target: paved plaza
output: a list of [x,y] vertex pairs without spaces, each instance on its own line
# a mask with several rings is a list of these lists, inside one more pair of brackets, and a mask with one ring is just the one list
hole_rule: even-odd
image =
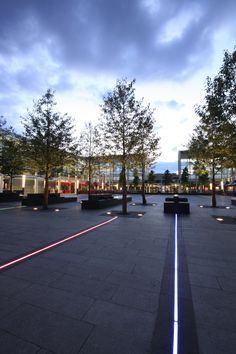
[[[128,204],[128,210],[134,213],[127,217],[120,216],[110,222],[39,254],[0,270],[0,353],[5,354],[73,354],[155,354],[168,354],[173,352],[174,302],[175,293],[174,284],[174,253],[175,216],[162,213],[165,196],[161,195],[147,196],[148,206]],[[189,196],[191,215],[178,216],[178,308],[179,312],[178,329],[178,354],[236,354],[236,207],[231,206],[230,197],[218,196],[217,200],[220,207],[215,209],[200,206],[210,206],[210,196]],[[18,203],[0,203],[0,263],[3,265],[20,257],[113,218],[114,210],[122,210],[117,206],[111,209],[82,211],[79,202],[53,206],[47,211],[35,210],[31,207],[20,208]],[[134,195],[133,202],[141,202],[141,196]],[[111,216],[105,213],[112,210]]]

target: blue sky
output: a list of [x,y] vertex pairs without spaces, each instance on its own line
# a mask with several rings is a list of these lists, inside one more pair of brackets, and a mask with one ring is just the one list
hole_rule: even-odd
[[56,91],[57,109],[63,113],[68,113],[75,118],[77,132],[81,130],[86,122],[91,121],[95,123],[99,122],[100,112],[99,106],[105,93],[113,88],[118,78],[126,77],[130,80],[136,78],[136,95],[155,108],[156,128],[161,139],[160,143],[161,151],[160,161],[177,161],[177,151],[184,148],[198,119],[194,112],[194,105],[202,102],[204,95],[204,83],[207,75],[215,76],[222,62],[224,50],[233,51],[236,43],[236,27],[235,22],[236,4],[235,0],[117,0],[9,0],[1,2],[0,23],[0,112],[17,130],[21,130],[21,116],[26,113],[27,108],[31,109],[33,99],[38,99],[49,87]]

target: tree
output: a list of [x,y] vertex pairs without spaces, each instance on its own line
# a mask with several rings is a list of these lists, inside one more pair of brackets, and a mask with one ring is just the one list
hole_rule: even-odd
[[85,128],[80,137],[79,144],[80,149],[83,161],[85,164],[84,168],[85,167],[88,171],[88,196],[90,197],[91,192],[92,178],[97,161],[99,153],[99,149],[101,140],[99,134],[98,129],[95,125],[94,127],[91,122],[85,124]]
[[117,81],[115,88],[104,97],[104,101],[101,107],[103,115],[101,125],[100,123],[100,128],[103,133],[103,139],[106,151],[117,156],[117,158],[121,163],[121,168],[123,176],[122,187],[123,200],[122,205],[122,210],[123,214],[127,214],[127,193],[126,172],[127,166],[135,150],[138,139],[138,126],[139,122],[138,117],[138,106],[135,97],[135,87],[134,89],[135,80],[129,82],[125,79]]
[[14,176],[18,175],[18,174],[22,173],[23,169],[23,161],[21,145],[21,141],[20,137],[16,134],[14,130],[11,126],[7,126],[7,123],[3,116],[0,116],[0,171],[2,174],[10,177],[10,191],[12,191],[12,184]]
[[225,132],[227,139],[227,147],[226,151],[227,155],[227,167],[236,167],[236,50],[232,53],[225,51],[224,55],[223,62],[218,75],[221,81],[222,85],[222,89],[224,97],[223,103],[225,115],[227,119],[228,123],[228,128]]
[[189,174],[188,169],[189,168],[185,167],[182,172],[181,177],[181,183],[184,188],[184,190],[185,190],[189,183]]
[[143,107],[142,102],[139,102],[138,121],[138,127],[139,137],[137,147],[137,154],[139,162],[141,167],[142,175],[142,204],[146,206],[145,187],[145,177],[146,167],[150,165],[155,159],[158,155],[158,147],[159,139],[154,129],[154,120],[153,115],[154,111],[150,109],[150,105],[144,106]]
[[75,159],[77,146],[72,134],[74,128],[71,117],[66,114],[63,115],[54,111],[56,103],[54,97],[54,92],[48,89],[44,95],[36,102],[34,104],[32,111],[28,111],[26,116],[23,118],[23,122],[25,130],[23,136],[25,155],[28,166],[33,170],[44,174],[45,178],[43,208],[47,209],[48,205],[48,181],[54,169],[65,165]]
[[196,160],[193,165],[193,169],[195,174],[197,178],[196,186],[197,184],[202,187],[203,186],[205,190],[205,186],[209,185],[209,177],[208,172],[206,168],[205,164],[204,164],[200,161]]
[[194,130],[194,132],[188,146],[190,157],[202,162],[210,167],[212,186],[212,207],[216,207],[216,188],[215,177],[217,173],[227,161],[227,155],[228,137],[227,133],[229,129],[229,122],[224,108],[225,96],[224,98],[223,82],[221,76],[217,76],[212,80],[207,77],[206,88],[205,103],[202,105],[197,105],[195,111],[200,118],[199,124]]
[[133,174],[134,175],[133,182],[134,187],[137,188],[140,182],[140,179],[138,175],[138,170],[139,169],[135,168]]
[[165,186],[165,187],[172,184],[172,176],[168,169],[164,172],[163,179],[162,181]]
[[24,164],[22,155],[21,142],[15,135],[10,135],[10,134],[5,136],[2,140],[2,144],[1,165],[1,173],[10,177],[10,191],[12,191],[12,186],[13,178],[17,175],[22,173]]
[[151,170],[148,175],[148,180],[147,180],[149,184],[151,184],[155,183],[155,175],[153,170]]

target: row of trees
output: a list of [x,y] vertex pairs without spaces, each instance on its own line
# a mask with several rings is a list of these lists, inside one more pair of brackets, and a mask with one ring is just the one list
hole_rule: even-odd
[[218,172],[224,168],[232,168],[236,166],[236,50],[232,53],[225,51],[222,65],[217,75],[212,79],[207,76],[205,92],[204,104],[195,106],[195,111],[199,117],[199,122],[194,131],[188,145],[189,153],[190,157],[196,160],[196,169],[198,169],[200,175],[206,175],[206,166],[210,166],[210,172],[212,183],[212,206],[216,208],[216,188],[215,177]]
[[[95,126],[88,122],[79,139],[72,134],[75,130],[73,120],[67,114],[63,115],[55,111],[55,101],[54,92],[49,90],[33,105],[33,109],[27,113],[23,119],[24,133],[16,139],[13,128],[7,128],[5,121],[2,117],[0,121],[1,155],[0,172],[11,176],[22,173],[23,169],[28,169],[32,172],[36,172],[45,175],[44,202],[44,208],[48,207],[48,179],[65,165],[69,165],[76,170],[80,157],[88,171],[89,183],[89,195],[91,191],[91,183],[94,167],[101,158],[105,161],[109,162],[117,160],[121,163],[122,173],[123,213],[127,213],[127,194],[126,171],[131,159],[142,171],[142,196],[143,204],[146,204],[144,184],[146,167],[155,159],[158,154],[159,139],[154,128],[154,112],[149,105],[144,105],[143,100],[137,100],[135,96],[135,79],[130,82],[124,79],[118,81],[113,91],[109,92],[105,95],[101,106],[102,116],[99,125]],[[7,167],[5,159],[9,162]]]

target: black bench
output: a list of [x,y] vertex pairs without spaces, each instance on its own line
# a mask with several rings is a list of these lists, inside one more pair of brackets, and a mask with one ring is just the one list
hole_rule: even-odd
[[[22,199],[22,205],[28,206],[32,206],[43,205],[43,193],[32,193],[26,195],[28,196]],[[48,198],[48,204],[55,204],[60,203],[73,202],[77,201],[77,196],[63,197],[61,197],[59,193],[49,193]]]
[[235,198],[231,198],[231,204],[236,206],[236,196]]
[[[122,198],[115,198],[111,195],[113,194],[94,194],[90,195],[88,200],[82,200],[81,203],[81,208],[84,209],[100,209],[114,206],[122,204]],[[127,197],[127,202],[129,202],[133,199],[131,197]]]
[[190,212],[190,208],[189,203],[187,198],[181,198],[177,195],[173,195],[175,196],[172,198],[166,198],[164,204],[164,213],[179,214],[189,214]]

